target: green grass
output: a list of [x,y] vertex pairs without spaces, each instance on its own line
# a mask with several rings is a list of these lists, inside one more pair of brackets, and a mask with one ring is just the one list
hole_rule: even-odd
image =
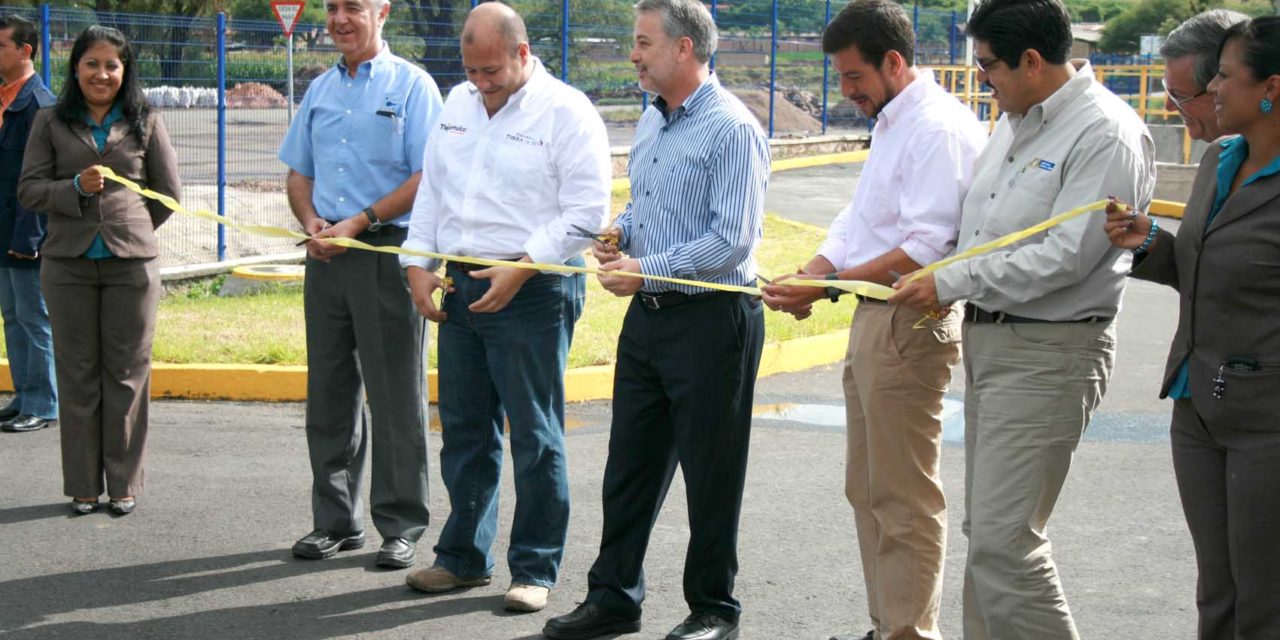
[[[274,286],[256,294],[234,297],[218,297],[216,293],[222,281],[221,277],[169,291],[160,303],[154,349],[154,362],[189,364],[194,363],[300,365],[306,362],[305,338],[301,286]],[[619,298],[605,291],[589,276],[586,306],[576,327],[569,367],[610,364],[615,356],[616,340],[629,298]],[[810,259],[823,238],[824,230],[768,215],[765,224],[765,239],[757,253],[761,273],[773,277],[793,270]],[[766,337],[771,343],[846,329],[850,316],[850,303],[833,304],[822,302],[814,305],[814,315],[802,323],[785,314],[766,312]],[[429,360],[431,367],[435,364],[435,327],[432,323]]]

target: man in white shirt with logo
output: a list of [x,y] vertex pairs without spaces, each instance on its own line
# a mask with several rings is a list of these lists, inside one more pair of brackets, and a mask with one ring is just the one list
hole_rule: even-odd
[[[846,496],[853,507],[873,629],[866,639],[940,639],[937,627],[946,537],[946,506],[939,473],[943,395],[959,357],[959,314],[933,319],[911,309],[896,309],[881,301],[861,297],[852,324],[843,375],[847,417]],[[876,119],[870,153],[850,204],[837,216],[817,254],[803,269],[811,277],[893,283],[897,274],[910,272],[946,256],[955,245],[962,201],[971,180],[972,167],[985,142],[987,130],[966,107],[936,84],[932,72],[912,66],[915,41],[911,20],[899,5],[889,0],[857,0],[844,8],[823,31],[823,48],[841,75],[842,93],[865,114]],[[812,304],[827,294],[820,288],[788,286],[783,282],[765,287],[765,302],[772,308],[807,318]]]
[[[434,566],[413,573],[406,579],[413,588],[433,593],[489,584],[495,564],[489,551],[496,536],[504,427],[509,422],[516,491],[516,505],[508,555],[511,579],[505,606],[514,611],[542,610],[556,581],[567,531],[569,498],[564,439],[564,372],[573,330],[585,297],[585,277],[509,267],[485,267],[449,262],[446,273],[452,284],[445,286],[432,261],[404,256],[402,260],[418,311],[439,325],[439,407],[443,431],[441,467],[452,510],[438,540]],[[586,96],[551,76],[530,50],[525,26],[518,13],[495,1],[472,9],[461,38],[463,64],[469,81],[452,89],[425,153],[426,174],[418,192],[405,248],[482,258],[580,266],[589,240],[580,237],[575,227],[596,230],[606,223],[609,208],[611,167],[605,125]],[[437,307],[432,294],[444,287],[443,303]]]

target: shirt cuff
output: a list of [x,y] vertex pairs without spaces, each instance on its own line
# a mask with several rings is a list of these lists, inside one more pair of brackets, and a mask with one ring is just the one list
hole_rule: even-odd
[[946,304],[969,298],[977,292],[976,284],[973,280],[966,264],[962,262],[947,266],[934,272],[936,294],[939,301]]
[[[416,266],[433,273],[441,265],[441,260],[418,256],[405,255],[401,254],[399,258],[400,265],[402,270],[411,267]],[[402,248],[407,250],[428,251],[431,250],[422,243],[410,239],[403,243]]]
[[844,262],[847,256],[847,250],[842,243],[828,242],[824,242],[819,248],[816,253],[829,261],[834,266],[838,269],[842,268]]
[[[640,272],[645,275],[651,275],[663,277],[674,277],[671,265],[667,254],[663,253],[644,257],[639,259],[640,267]],[[646,281],[646,285],[650,284]]]
[[945,253],[937,250],[922,240],[915,238],[909,238],[900,247],[906,255],[919,265],[926,266],[935,262],[942,258]]
[[[544,229],[539,229],[530,235],[523,248],[533,262],[545,264],[563,264],[565,261],[551,241]],[[540,273],[554,274],[567,277],[575,274],[558,271],[541,271]]]

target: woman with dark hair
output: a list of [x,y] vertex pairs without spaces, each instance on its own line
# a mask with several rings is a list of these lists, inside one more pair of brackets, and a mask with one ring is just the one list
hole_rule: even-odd
[[41,279],[53,331],[56,376],[62,396],[60,411],[64,488],[77,515],[95,511],[105,486],[113,513],[130,514],[144,485],[144,462],[149,396],[151,345],[161,287],[155,229],[171,215],[168,209],[104,178],[100,166],[163,194],[181,195],[176,159],[163,119],[146,104],[137,73],[136,56],[123,34],[113,29],[93,25],[80,34],[73,45],[68,74],[55,108],[40,112],[33,123],[18,191],[22,206],[49,213],[48,236],[44,246],[45,263]]
[[1275,544],[1280,526],[1280,107],[1280,16],[1265,16],[1229,28],[1220,51],[1218,73],[1206,88],[1213,96],[1218,127],[1240,135],[1212,145],[1201,162],[1181,225],[1176,236],[1145,216],[1117,204],[1109,208],[1106,229],[1114,245],[1135,251],[1133,277],[1170,285],[1181,293],[1180,316],[1160,396],[1174,398],[1171,438],[1176,479],[1196,553],[1198,568],[1199,639],[1280,638],[1280,545]]

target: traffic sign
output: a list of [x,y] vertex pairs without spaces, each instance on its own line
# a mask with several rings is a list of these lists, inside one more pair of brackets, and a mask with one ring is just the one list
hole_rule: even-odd
[[305,6],[305,0],[272,0],[270,3],[271,8],[278,20],[286,37],[290,37],[300,17]]

